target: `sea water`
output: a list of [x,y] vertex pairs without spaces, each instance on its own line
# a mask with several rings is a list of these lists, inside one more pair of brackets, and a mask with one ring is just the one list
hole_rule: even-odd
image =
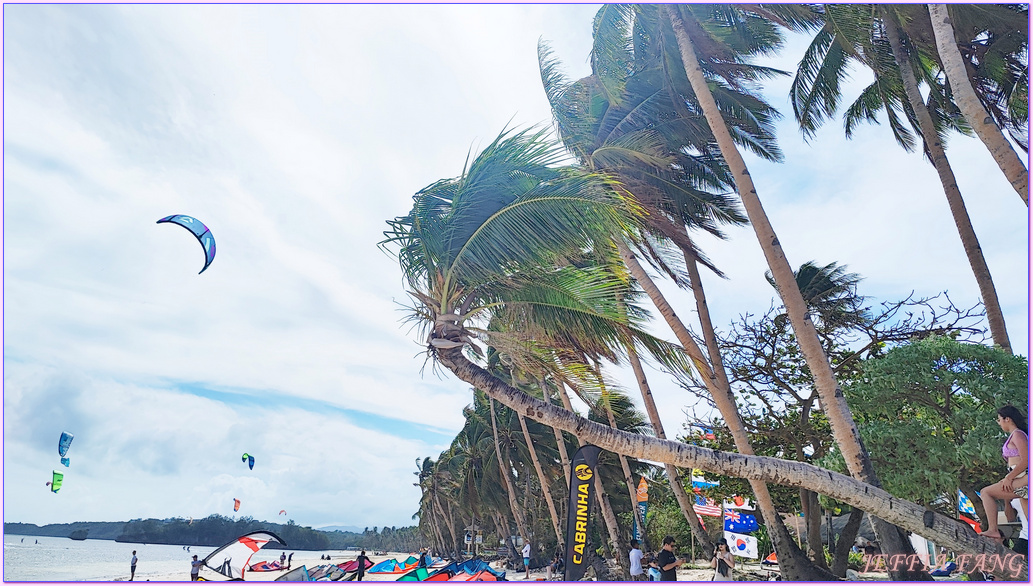
[[75,541],[68,538],[4,534],[3,581],[112,581],[129,579],[132,551],[136,550],[138,559],[135,580],[189,580],[191,556],[197,554],[201,560],[216,548],[192,545],[189,551],[178,545],[163,545],[115,542],[111,540],[88,539],[83,541]]
[[[111,540],[90,539],[77,541],[62,537],[29,536],[4,534],[3,581],[46,582],[110,581],[128,581],[132,551],[136,550],[138,559],[135,581],[189,581],[192,556],[196,554],[201,560],[216,548],[208,546],[191,546],[189,551],[182,546],[115,542]],[[356,558],[358,552],[341,550],[309,551],[286,550],[294,553],[292,566],[306,564],[311,567],[330,562],[320,561],[322,555],[332,556],[332,564]],[[255,553],[249,563],[278,560],[283,550],[262,550]],[[269,580],[280,574],[265,573],[252,575],[252,579]]]

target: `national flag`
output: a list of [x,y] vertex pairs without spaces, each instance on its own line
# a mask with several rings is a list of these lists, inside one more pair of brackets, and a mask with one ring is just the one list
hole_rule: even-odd
[[975,509],[970,499],[959,489],[958,492],[958,508],[960,512],[966,513],[970,515],[975,515],[976,513]]
[[757,539],[753,536],[725,531],[724,536],[729,546],[730,552],[739,557],[758,558],[759,556]]
[[705,499],[704,497],[697,495],[693,507],[697,514],[715,517],[720,517],[722,513],[720,507],[717,507],[713,499]]
[[740,496],[734,496],[731,501],[724,499],[723,506],[725,510],[733,509],[748,510],[753,511],[754,507],[751,503],[749,498],[745,498]]
[[760,527],[754,515],[748,513],[732,510],[734,511],[725,511],[724,525],[724,529],[731,532],[748,534],[755,531]]
[[720,482],[716,481],[709,481],[704,478],[705,477],[693,475],[692,478],[692,485],[694,489],[699,489],[712,488],[720,486]]

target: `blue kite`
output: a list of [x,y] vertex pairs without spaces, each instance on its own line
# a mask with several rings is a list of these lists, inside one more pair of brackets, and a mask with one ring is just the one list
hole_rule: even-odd
[[207,269],[214,259],[216,252],[216,246],[214,238],[208,227],[198,220],[190,216],[178,214],[168,216],[157,221],[157,223],[170,223],[182,226],[192,232],[198,240],[202,246],[205,254],[205,263],[199,274],[203,273]]
[[66,432],[62,432],[59,440],[58,449],[59,456],[61,457],[61,463],[67,467],[70,465],[70,459],[66,457],[72,441],[74,437],[73,434]]
[[242,454],[242,462],[247,463],[250,469],[254,470],[253,469],[255,462],[255,458],[247,453]]

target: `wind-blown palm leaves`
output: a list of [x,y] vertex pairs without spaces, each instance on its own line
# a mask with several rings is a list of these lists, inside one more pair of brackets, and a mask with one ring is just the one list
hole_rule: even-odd
[[[605,175],[557,165],[563,152],[541,132],[507,130],[480,153],[458,178],[439,181],[415,194],[411,213],[391,221],[381,246],[399,246],[398,256],[415,303],[413,318],[429,330],[428,343],[432,349],[456,348],[477,339],[515,358],[549,346],[571,347],[592,355],[617,356],[628,342],[639,344],[664,363],[676,367],[680,355],[676,347],[643,331],[644,310],[626,311],[616,300],[627,297],[628,278],[621,274],[611,242],[614,237],[632,231],[642,218],[637,206],[623,196],[618,184]],[[605,260],[604,264],[579,262],[587,257]],[[495,321],[520,327],[490,327]]]

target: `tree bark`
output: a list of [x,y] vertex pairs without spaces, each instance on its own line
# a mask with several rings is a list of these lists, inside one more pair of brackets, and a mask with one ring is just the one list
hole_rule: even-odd
[[511,510],[519,532],[525,541],[530,539],[530,535],[528,531],[518,504],[516,499],[515,490],[512,484],[512,479],[510,473],[510,467],[504,463],[500,446],[495,413],[494,408],[494,399],[489,396],[489,404],[494,438],[495,448],[500,474],[504,479],[508,498]]
[[[695,511],[691,499],[685,490],[677,470],[672,464],[665,464],[665,470],[676,499],[693,535],[700,543],[708,559],[713,556],[714,544]],[[658,438],[666,439],[665,432],[661,421],[642,365],[634,346],[629,345],[627,349],[630,362],[640,389],[647,414]]]
[[[837,444],[852,475],[876,487],[880,484],[869,456],[863,445],[852,416],[809,315],[808,309],[796,282],[794,274],[762,205],[746,165],[733,140],[706,82],[690,38],[676,6],[668,4],[664,7],[673,27],[687,76],[693,91],[736,183],[736,187],[774,279],[802,353],[813,377]],[[878,525],[883,550],[892,554],[907,554],[914,551],[895,529]],[[891,579],[904,579],[905,575],[891,570]],[[932,579],[924,570],[916,575]]]
[[951,167],[946,156],[944,148],[936,132],[934,124],[919,90],[917,81],[911,68],[911,62],[905,50],[897,27],[889,14],[884,13],[883,21],[887,37],[899,69],[908,100],[917,117],[928,155],[939,177],[967,257],[977,282],[986,311],[993,341],[1004,350],[1012,352],[1003,315],[994,284]]
[[972,85],[959,49],[946,4],[929,4],[928,9],[938,52],[953,93],[954,100],[965,118],[989,151],[1006,177],[1027,207],[1029,206],[1028,193],[1028,171],[1013,147],[981,103]]
[[543,492],[543,496],[546,501],[554,530],[556,534],[559,546],[563,546],[564,542],[562,531],[558,515],[552,498],[548,480],[540,464],[535,447],[523,416],[517,414],[520,425],[531,456],[532,462],[537,474]]
[[[805,487],[870,513],[955,551],[973,556],[997,554],[1001,560],[1012,560],[1007,554],[1018,555],[993,540],[976,535],[967,525],[940,514],[933,514],[931,528],[922,523],[925,507],[894,497],[880,488],[850,477],[804,463],[781,460],[776,458],[721,452],[677,442],[617,430],[588,420],[570,411],[547,404],[507,384],[466,358],[461,348],[437,349],[431,348],[439,362],[459,378],[519,413],[542,423],[571,433],[582,441],[639,459],[670,463],[683,468],[698,468],[714,473],[800,488]],[[994,567],[994,574],[1006,579],[1025,580],[1027,575],[1025,565],[1017,564]]]
[[[628,489],[632,512],[633,515],[641,529],[641,541],[646,551],[650,551],[645,530],[645,520],[637,504],[637,488],[634,482],[630,467],[624,454],[617,454],[621,465],[626,485]],[[610,427],[617,428],[617,425],[611,409],[606,405],[607,414]]]
[[841,578],[845,578],[850,551],[853,546],[860,528],[864,513],[862,510],[856,508],[852,510],[845,526],[836,545],[833,563],[831,570],[833,574]]
[[[708,349],[712,358],[721,368],[712,368],[688,330],[629,248],[622,242],[617,242],[618,249],[631,274],[645,291],[672,330],[694,364],[730,430],[739,452],[748,455],[754,454],[734,400],[717,348],[716,335],[713,330],[694,258],[686,257],[686,263],[701,319],[706,319],[704,330],[709,329]],[[783,561],[779,565],[787,580],[825,580],[834,578],[823,565],[811,564],[798,548],[793,546],[788,532],[784,527],[777,527],[782,521],[776,510],[766,484],[751,480],[750,484],[764,520],[769,520],[773,526],[770,534],[777,553]]]

